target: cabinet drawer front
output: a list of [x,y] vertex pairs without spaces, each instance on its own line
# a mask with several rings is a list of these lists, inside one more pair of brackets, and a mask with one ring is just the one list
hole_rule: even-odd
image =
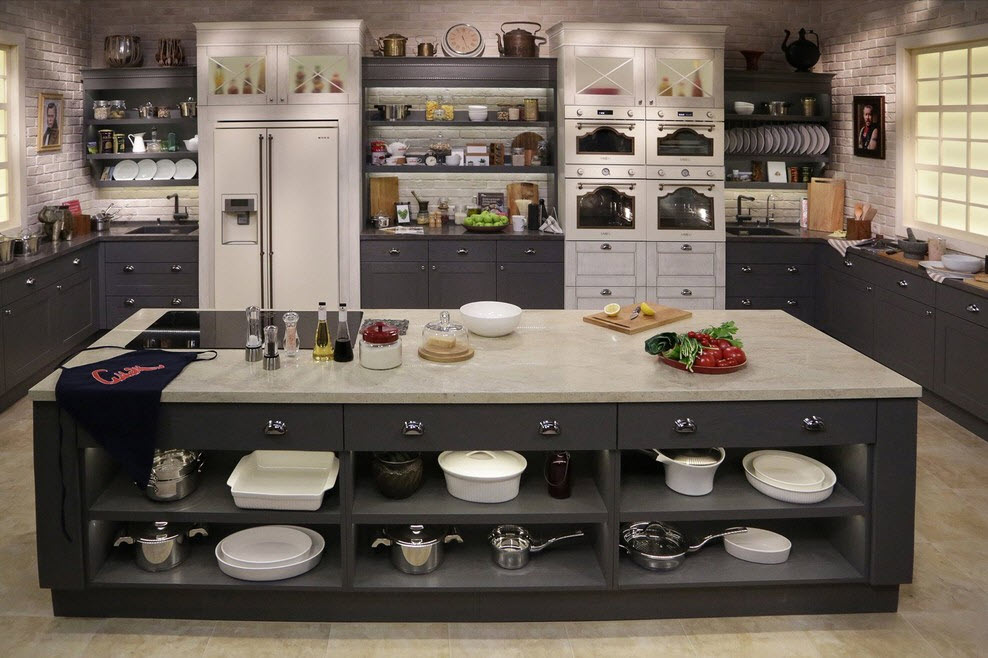
[[178,263],[158,262],[152,263],[133,262],[129,263],[107,263],[105,277],[107,295],[143,294],[148,295],[194,294],[198,287],[198,263]]
[[198,241],[159,241],[151,242],[134,240],[123,242],[109,242],[105,244],[104,258],[106,262],[169,262],[181,263],[198,261]]
[[657,273],[658,277],[669,276],[715,276],[717,271],[716,264],[716,256],[713,251],[705,253],[701,252],[686,252],[677,250],[672,252],[658,252],[657,257]]
[[[816,244],[790,244],[774,242],[770,243],[737,242],[730,241],[726,242],[726,259],[728,264],[759,263],[801,264],[808,265],[814,263],[816,250],[821,247]],[[839,259],[839,254],[828,245],[825,247]]]
[[[837,401],[758,401],[754,402],[623,404],[618,407],[618,445],[620,449],[699,446],[750,447],[795,446],[864,443],[874,442],[876,406],[873,400],[841,400]],[[819,431],[804,428],[804,418],[808,427],[820,426]],[[822,420],[819,426],[812,417]]]
[[925,275],[911,274],[890,266],[879,265],[875,269],[875,282],[881,287],[923,304],[933,305],[935,301],[936,290],[937,284]]
[[98,266],[98,254],[97,245],[92,246],[61,257],[56,260],[56,275],[59,279],[68,277],[84,271],[95,271]]
[[0,298],[5,305],[14,302],[55,283],[60,277],[60,266],[57,260],[49,262],[15,274],[0,282]]
[[[577,244],[574,261],[570,267],[572,278],[568,284],[584,287],[608,286],[634,286],[644,282],[640,280],[645,275],[645,260],[644,255],[635,243],[591,243],[597,250],[582,251]],[[600,249],[604,245],[608,245],[608,249]]]
[[809,324],[813,324],[815,301],[814,297],[800,297],[796,296],[786,297],[735,296],[726,298],[726,309],[753,310],[781,310],[785,311]]
[[346,408],[345,419],[346,449],[355,451],[390,450],[438,451],[452,449],[579,450],[607,450],[616,447],[616,409],[615,405],[589,404],[555,405],[486,404],[482,405],[351,405]]
[[936,291],[936,308],[983,327],[988,327],[988,298],[944,285],[940,285]]
[[159,296],[138,295],[130,296],[107,296],[105,304],[107,323],[107,328],[113,328],[129,317],[135,312],[143,308],[164,308],[168,309],[177,308],[189,309],[198,307],[198,294],[195,292],[189,295]]
[[390,262],[413,261],[424,261],[428,259],[428,243],[423,240],[403,240],[389,241],[372,240],[360,242],[361,262]]
[[474,261],[491,262],[495,260],[495,248],[496,242],[491,240],[478,241],[462,240],[430,240],[428,249],[430,261]]
[[771,264],[751,263],[733,264],[727,265],[727,286],[732,296],[812,296],[814,291],[815,271],[813,265],[797,264]]
[[564,242],[559,240],[500,240],[496,242],[497,261],[502,262],[562,262],[564,258]]

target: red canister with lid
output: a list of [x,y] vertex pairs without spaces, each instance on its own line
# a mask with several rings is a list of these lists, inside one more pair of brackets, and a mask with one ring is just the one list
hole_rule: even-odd
[[365,368],[375,370],[386,370],[400,366],[402,360],[400,331],[395,327],[383,322],[378,321],[367,326],[361,333],[361,341],[359,347],[359,363]]

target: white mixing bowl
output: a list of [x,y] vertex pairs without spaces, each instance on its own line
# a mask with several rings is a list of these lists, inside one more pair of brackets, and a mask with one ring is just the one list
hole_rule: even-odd
[[984,264],[983,259],[971,255],[953,253],[955,254],[945,254],[940,258],[945,268],[952,271],[968,273],[974,273],[979,272]]
[[494,301],[479,301],[466,304],[460,307],[463,323],[470,332],[487,337],[497,337],[509,334],[515,330],[520,322],[522,309],[514,304]]

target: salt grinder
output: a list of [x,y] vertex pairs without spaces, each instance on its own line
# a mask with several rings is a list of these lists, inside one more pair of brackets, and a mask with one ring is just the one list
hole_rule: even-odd
[[256,362],[262,360],[262,343],[260,317],[260,309],[256,306],[251,306],[246,309],[247,327],[247,339],[245,347],[245,360],[248,362]]
[[278,328],[274,325],[267,325],[264,330],[265,339],[263,365],[263,370],[276,370],[280,368],[280,357],[278,351]]

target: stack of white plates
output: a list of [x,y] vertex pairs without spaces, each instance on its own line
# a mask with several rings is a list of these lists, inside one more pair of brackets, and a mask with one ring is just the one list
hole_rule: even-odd
[[819,503],[830,496],[836,483],[836,475],[834,471],[819,461],[798,453],[775,450],[764,450],[748,453],[743,460],[743,465],[748,482],[756,489],[767,496],[786,502],[795,503]]
[[727,130],[725,134],[725,153],[733,154],[793,155],[797,156],[820,155],[827,151],[830,145],[830,134],[823,126],[812,124],[801,124],[799,125],[767,125],[748,128],[740,127]]
[[251,581],[271,581],[294,577],[310,571],[318,564],[325,546],[325,540],[319,533],[304,527],[290,526],[259,526],[231,534],[216,545],[215,555],[222,572],[234,578]]

